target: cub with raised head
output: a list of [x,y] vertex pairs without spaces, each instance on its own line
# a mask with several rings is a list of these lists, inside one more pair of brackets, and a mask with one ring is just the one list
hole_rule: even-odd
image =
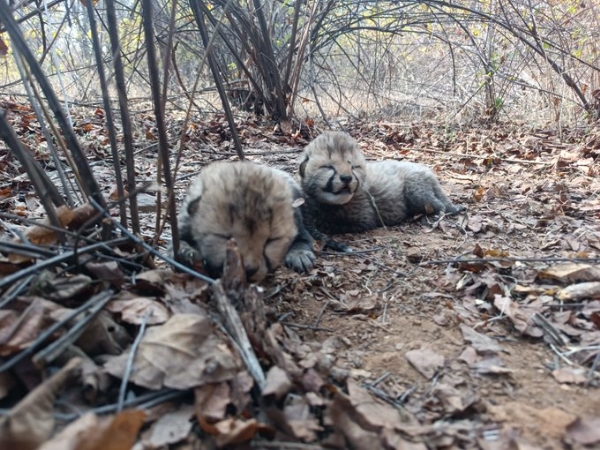
[[303,196],[300,187],[289,174],[280,170],[247,162],[216,162],[205,167],[190,186],[178,217],[180,237],[183,245],[180,253],[187,264],[200,259],[210,276],[217,277],[221,275],[225,258],[227,240],[234,238],[242,256],[248,279],[257,283],[283,263],[297,272],[305,272],[312,268],[315,258],[312,248],[313,240],[303,224],[301,211],[293,203]]
[[303,210],[305,221],[313,236],[319,239],[325,238],[326,244],[339,249],[345,247],[327,239],[323,233],[331,234],[361,232],[384,225],[389,226],[396,225],[415,214],[456,214],[465,208],[453,204],[442,190],[439,181],[430,169],[420,164],[390,160],[374,162],[367,162],[357,142],[345,132],[328,131],[321,134],[306,147],[300,159],[300,169],[301,183],[306,200]]

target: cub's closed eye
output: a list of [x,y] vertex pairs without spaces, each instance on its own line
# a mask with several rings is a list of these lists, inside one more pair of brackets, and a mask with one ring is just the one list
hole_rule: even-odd
[[231,235],[219,234],[214,234],[214,236],[215,236],[222,239],[227,240],[231,239],[232,237]]
[[321,166],[320,169],[324,169],[335,170],[334,166],[332,165],[323,165],[325,166]]
[[280,240],[284,238],[280,237],[275,237],[273,238],[269,238],[266,242],[266,244],[268,244],[279,241]]

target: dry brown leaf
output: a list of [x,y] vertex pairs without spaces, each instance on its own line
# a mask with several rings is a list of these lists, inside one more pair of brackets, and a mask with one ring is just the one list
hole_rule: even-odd
[[467,229],[475,233],[481,232],[482,228],[482,218],[479,216],[475,215],[473,216],[469,216],[467,225],[466,226]]
[[505,367],[503,361],[497,356],[487,356],[470,365],[470,367],[478,373],[483,374],[509,374],[513,372],[513,370]]
[[494,301],[494,306],[503,313],[510,318],[515,328],[523,334],[535,337],[540,337],[543,335],[543,331],[538,327],[534,326],[531,322],[531,318],[535,312],[521,308],[517,303],[506,297],[498,295],[496,295]]
[[155,325],[165,323],[168,319],[170,315],[166,306],[154,300],[144,297],[135,297],[127,299],[111,301],[106,308],[108,311],[121,314],[121,320],[127,323],[138,325],[142,324],[146,315],[149,314],[147,320],[147,325]]
[[42,299],[35,298],[23,313],[17,318],[14,313],[8,313],[3,314],[2,327],[0,330],[0,355],[5,356],[13,354],[28,347],[39,335],[47,321],[47,312]]
[[245,411],[250,403],[251,403],[250,392],[254,384],[254,380],[250,374],[247,371],[243,370],[236,374],[236,375],[230,383],[231,387],[231,402],[237,411]]
[[111,283],[116,288],[120,290],[127,280],[117,261],[111,261],[95,262],[91,261],[85,264],[86,269],[90,271],[97,279]]
[[9,49],[4,39],[0,39],[0,56],[6,56],[8,53]]
[[400,429],[404,424],[413,418],[402,414],[400,410],[386,403],[370,394],[367,390],[359,386],[355,380],[351,378],[347,380],[348,394],[348,400],[357,415],[361,416],[361,420],[368,424],[370,428],[393,428]]
[[98,427],[101,419],[96,415],[92,413],[89,413],[70,423],[64,429],[42,445],[38,450],[79,450],[80,443],[84,440],[88,438],[92,430]]
[[151,448],[158,448],[179,442],[187,438],[192,428],[193,424],[191,420],[194,415],[194,407],[190,405],[183,405],[178,410],[167,413],[157,420],[151,427],[146,436],[143,440],[144,444]]
[[420,349],[408,351],[405,356],[409,363],[422,375],[428,379],[432,379],[438,370],[444,366],[444,357],[436,353],[430,349],[425,347]]
[[95,287],[96,283],[88,276],[80,273],[70,277],[57,277],[52,271],[44,271],[37,277],[30,290],[30,294],[34,294],[47,299],[56,301],[60,303],[76,298],[89,298]]
[[130,450],[135,442],[139,431],[144,422],[145,416],[144,411],[136,410],[126,410],[114,416],[102,419],[98,427],[93,429],[81,440],[77,450]]
[[591,445],[600,443],[600,417],[591,417],[589,418],[578,418],[566,427],[565,437],[569,441],[584,445]]
[[12,375],[8,372],[2,372],[0,375],[0,400],[7,396],[11,389],[16,383],[16,382]]
[[231,402],[231,396],[230,387],[226,381],[221,383],[209,383],[194,389],[195,402],[194,403],[197,418],[203,418],[210,421],[215,421],[225,419],[226,409]]
[[417,442],[412,442],[405,440],[403,436],[398,432],[394,430],[388,429],[384,429],[382,433],[383,441],[385,444],[385,448],[389,449],[398,450],[427,450],[427,446],[423,443]]
[[355,450],[383,450],[384,448],[378,433],[366,430],[354,420],[355,411],[349,399],[341,393],[337,393],[334,398],[329,411],[330,419],[334,426],[334,430],[342,435],[346,442],[345,448],[351,448]]
[[51,434],[54,428],[54,402],[57,394],[66,382],[73,378],[81,363],[79,358],[73,359],[59,371],[47,380],[38,386],[16,405],[12,408],[8,414],[0,419],[0,448],[20,448],[19,445],[29,448],[34,448],[46,440]]
[[[67,206],[61,206],[56,211],[59,222],[65,228],[76,224],[82,223],[90,217],[95,210],[91,205],[86,204],[72,210]],[[38,225],[34,225],[27,228],[24,233],[30,243],[45,246],[53,244],[57,242],[58,238],[55,232],[49,228]],[[28,256],[13,254],[8,255],[9,261],[15,264],[31,261],[35,259]],[[42,224],[49,225],[51,221],[47,218],[42,221]],[[22,242],[18,238],[16,242]]]
[[600,267],[588,264],[572,263],[564,263],[539,271],[537,278],[541,280],[556,280],[565,284],[570,283],[579,282],[600,281]]
[[464,393],[444,382],[438,384],[433,388],[432,393],[434,395],[438,398],[444,407],[445,414],[449,414],[451,415],[462,412],[479,400],[477,396],[471,392]]
[[503,347],[493,339],[476,331],[469,327],[461,323],[460,327],[464,340],[471,343],[472,347],[480,354],[495,354],[503,351]]
[[561,301],[576,301],[584,299],[591,299],[600,298],[600,282],[586,282],[582,283],[574,284],[560,290],[556,294],[557,299]]
[[77,346],[90,355],[106,354],[111,355],[120,355],[131,342],[132,338],[124,327],[115,321],[108,311],[101,311],[91,322],[76,342]]
[[586,370],[581,367],[564,367],[552,371],[553,377],[560,383],[584,384],[587,380],[586,374]]
[[266,383],[262,393],[263,396],[274,395],[276,399],[279,399],[288,393],[288,392],[292,386],[292,383],[286,372],[277,366],[272,366],[267,373]]
[[140,273],[135,276],[135,280],[136,284],[140,282],[144,282],[150,284],[161,285],[168,281],[173,275],[173,271],[166,269],[155,269],[146,271]]
[[[134,366],[130,382],[152,389],[167,387],[178,389],[188,389],[205,384],[229,380],[235,376],[241,364],[237,356],[233,355],[228,347],[213,334],[213,327],[208,317],[188,314],[175,314],[165,324],[148,328],[135,355]],[[104,366],[111,375],[121,378],[127,364],[128,352],[108,361]]]
[[239,444],[250,441],[263,427],[255,419],[251,419],[246,421],[231,418],[219,422],[214,425],[215,430],[219,433],[216,437],[216,443],[218,447],[222,447],[229,445]]
[[486,407],[494,421],[506,422],[521,429],[528,429],[532,430],[536,433],[559,439],[562,437],[567,426],[575,420],[575,416],[560,409],[552,407],[542,408],[542,409],[516,401],[512,401],[499,405],[493,405],[488,403]]
[[[325,384],[325,383],[321,377],[313,368],[309,368],[302,376],[302,384],[305,390],[309,392],[313,392],[318,393]],[[325,357],[325,355],[322,356]]]
[[293,436],[305,442],[313,442],[318,438],[316,433],[324,430],[319,424],[319,422],[310,410],[310,405],[304,397],[297,397],[285,405],[284,410],[284,415],[287,422],[287,425],[291,431]]

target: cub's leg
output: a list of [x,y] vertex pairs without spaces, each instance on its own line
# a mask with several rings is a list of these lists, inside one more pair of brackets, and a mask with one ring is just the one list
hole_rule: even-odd
[[313,214],[313,210],[318,209],[318,205],[315,205],[311,199],[306,199],[306,202],[300,207],[301,215],[300,219],[304,221],[306,229],[303,227],[315,240],[324,241],[324,247],[339,252],[352,252],[351,248],[345,244],[335,240],[328,235],[318,230]]
[[293,270],[297,272],[307,272],[311,270],[315,262],[315,256],[313,250],[313,239],[303,223],[302,214],[300,208],[296,208],[294,212],[294,219],[298,232],[287,253],[285,259],[285,265]]
[[404,188],[404,194],[408,209],[410,215],[420,214],[424,214],[428,215],[444,213],[449,214],[457,214],[466,208],[461,205],[454,205],[443,191],[440,184],[435,175],[428,170],[421,172],[407,175]]

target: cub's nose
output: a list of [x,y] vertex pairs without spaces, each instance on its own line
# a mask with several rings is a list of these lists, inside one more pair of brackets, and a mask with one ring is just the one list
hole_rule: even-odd
[[258,271],[259,269],[259,267],[255,266],[248,266],[250,267],[246,267],[246,276],[249,281]]
[[349,184],[352,180],[352,175],[344,174],[346,175],[340,175],[340,180],[345,184]]

